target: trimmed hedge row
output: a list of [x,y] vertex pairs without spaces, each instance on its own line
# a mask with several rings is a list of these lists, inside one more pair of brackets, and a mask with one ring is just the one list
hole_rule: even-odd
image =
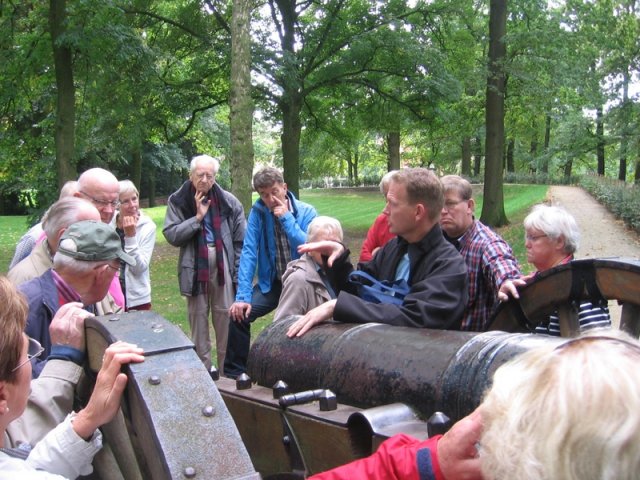
[[584,175],[579,184],[617,217],[624,221],[624,223],[638,233],[640,233],[640,189],[633,184],[629,184],[625,182],[596,175]]

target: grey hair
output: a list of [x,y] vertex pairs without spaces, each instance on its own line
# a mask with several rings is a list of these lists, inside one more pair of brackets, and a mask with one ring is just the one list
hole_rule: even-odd
[[79,214],[83,212],[83,209],[88,208],[95,209],[92,203],[82,198],[76,197],[66,197],[59,200],[49,207],[44,216],[42,223],[43,229],[48,239],[54,239],[61,229],[65,229],[70,225],[79,221]]
[[139,192],[134,183],[130,180],[121,180],[123,181],[119,181],[119,195],[122,196],[122,195],[134,193],[139,196]]
[[75,194],[78,190],[78,182],[75,180],[69,180],[64,184],[60,191],[59,198],[59,200],[66,197],[70,197],[75,195]]
[[205,164],[212,165],[214,169],[214,174],[217,174],[220,166],[220,159],[203,154],[193,157],[190,163],[190,173],[192,174],[195,170],[199,164]]
[[260,170],[254,174],[253,179],[253,187],[256,192],[260,188],[267,188],[277,183],[284,184],[284,179],[282,173],[277,169],[273,167],[265,167]]
[[313,242],[319,240],[321,235],[326,234],[325,239],[331,239],[337,241],[342,242],[343,238],[343,231],[340,222],[335,218],[327,216],[318,216],[309,224],[307,232],[307,242]]
[[390,181],[393,175],[397,170],[392,170],[383,175],[382,177],[379,184],[380,191],[383,196],[387,196],[385,190],[389,191],[388,190]]
[[[56,270],[68,271],[78,275],[84,275],[89,273],[96,268],[109,263],[108,261],[87,261],[79,260],[64,254],[59,251],[55,253],[53,260],[53,268]],[[70,251],[77,251],[76,243],[71,238],[66,238],[61,240],[59,246]]]
[[574,217],[566,210],[562,207],[543,204],[539,204],[534,206],[531,212],[524,220],[524,226],[526,230],[540,230],[552,240],[558,240],[561,236],[564,240],[564,251],[568,254],[572,254],[576,252],[579,246],[580,238],[580,230]]

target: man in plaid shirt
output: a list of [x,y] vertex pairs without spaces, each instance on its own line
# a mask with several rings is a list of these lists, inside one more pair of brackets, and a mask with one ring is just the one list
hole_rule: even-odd
[[486,331],[494,307],[498,304],[497,295],[500,287],[505,280],[521,277],[520,269],[510,246],[495,232],[474,218],[475,202],[472,197],[472,188],[468,181],[456,175],[448,175],[441,178],[445,194],[445,202],[440,222],[446,238],[459,250],[467,265],[469,277],[469,298],[460,330],[475,331]]

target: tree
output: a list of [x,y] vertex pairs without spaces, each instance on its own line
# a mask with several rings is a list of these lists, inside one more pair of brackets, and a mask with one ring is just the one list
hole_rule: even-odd
[[253,105],[251,97],[251,63],[250,40],[250,22],[253,5],[252,0],[234,0],[231,27],[232,38],[231,43],[232,51],[231,56],[230,105],[231,159],[231,172],[233,191],[243,205],[245,212],[249,212],[251,205],[251,179],[253,167],[254,156],[252,134]]
[[505,84],[504,61],[506,54],[506,23],[507,15],[506,0],[491,0],[490,5],[488,74],[486,94],[486,164],[484,180],[484,197],[481,218],[482,222],[493,227],[498,227],[508,223],[504,209],[503,186],[504,121],[504,96]]

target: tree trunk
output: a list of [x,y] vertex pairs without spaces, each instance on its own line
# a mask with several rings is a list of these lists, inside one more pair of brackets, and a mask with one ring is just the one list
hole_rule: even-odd
[[461,150],[462,159],[461,164],[461,176],[471,177],[471,141],[470,137],[466,136],[462,139]]
[[567,160],[567,161],[564,166],[564,172],[563,172],[565,180],[568,182],[570,180],[572,172],[572,160]]
[[353,159],[353,174],[354,176],[352,185],[357,186],[359,183],[359,168],[358,170],[360,156],[359,153],[359,146],[355,144]]
[[250,40],[250,21],[253,4],[252,0],[234,0],[231,27],[231,66],[230,89],[230,127],[231,153],[230,168],[232,187],[232,191],[241,202],[246,213],[250,212],[252,196],[252,176],[254,161],[254,153],[252,135],[253,102],[251,96],[251,81],[250,77],[251,63]]
[[508,145],[506,159],[507,172],[514,173],[515,171],[514,163],[514,159],[515,139],[511,138],[508,143]]
[[605,154],[604,131],[603,108],[602,106],[598,106],[596,112],[596,133],[597,143],[596,147],[597,157],[597,171],[598,175],[605,175]]
[[627,161],[628,143],[627,126],[629,123],[629,99],[628,95],[629,85],[629,77],[628,72],[625,72],[623,79],[623,91],[622,114],[622,127],[620,147],[620,154],[618,178],[621,181],[626,181]]
[[475,136],[474,153],[474,177],[479,177],[480,175],[482,156],[482,142],[480,136]]
[[133,151],[131,155],[132,159],[130,170],[131,180],[141,193],[141,182],[142,160],[142,156],[140,148],[138,148]]
[[148,172],[149,176],[148,178],[149,182],[148,187],[149,191],[148,192],[148,200],[149,208],[156,207],[156,169],[154,165],[150,164],[148,166]]
[[388,158],[388,167],[389,171],[394,170],[400,169],[400,131],[394,131],[387,134]]
[[290,95],[285,94],[281,104],[281,109],[283,117],[283,131],[281,137],[284,172],[284,179],[290,191],[299,198],[299,183],[300,171],[299,158],[300,152],[299,147],[301,131],[301,121],[300,117],[302,102],[302,96],[297,92],[290,92]]
[[56,167],[58,187],[62,187],[67,180],[75,180],[77,175],[73,161],[74,157],[75,127],[75,89],[73,80],[72,53],[70,48],[61,44],[60,39],[64,34],[66,29],[66,0],[50,0],[49,23],[52,45],[57,93],[57,100],[55,126]]
[[484,198],[481,218],[482,222],[492,227],[498,227],[504,225],[508,222],[504,210],[503,181],[504,121],[504,103],[505,77],[503,65],[506,54],[506,45],[505,41],[507,13],[506,0],[491,0],[490,3],[488,76],[486,94],[486,133],[484,189]]
[[545,124],[544,147],[544,153],[543,160],[541,165],[543,174],[548,174],[548,165],[549,159],[548,154],[550,142],[551,117],[548,113],[545,118]]

